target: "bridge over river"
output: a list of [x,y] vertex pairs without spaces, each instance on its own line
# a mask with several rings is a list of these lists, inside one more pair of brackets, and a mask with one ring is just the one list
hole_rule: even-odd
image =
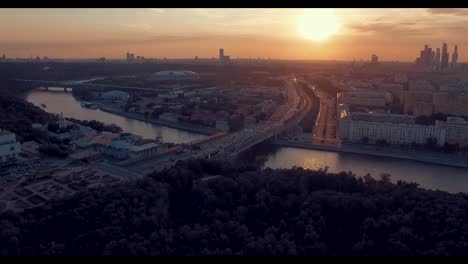
[[63,87],[66,92],[67,88],[76,89],[95,89],[118,90],[130,90],[151,91],[163,91],[155,88],[150,88],[127,86],[109,85],[92,83],[93,80],[85,81],[57,81],[35,80],[19,79],[15,79],[15,81],[23,85],[31,86],[36,87]]
[[[184,151],[174,151],[165,155],[133,164],[130,167],[132,170],[150,172],[175,165],[176,161],[194,158],[222,159],[227,159],[232,158],[249,149],[267,140],[276,138],[286,133],[295,132],[299,128],[298,124],[309,112],[312,105],[312,101],[305,91],[307,88],[299,86],[296,79],[293,78],[287,81],[288,98],[288,102],[279,107],[268,121],[254,127],[231,133],[220,136],[215,139],[192,144]],[[196,150],[193,149],[193,145],[197,146]]]

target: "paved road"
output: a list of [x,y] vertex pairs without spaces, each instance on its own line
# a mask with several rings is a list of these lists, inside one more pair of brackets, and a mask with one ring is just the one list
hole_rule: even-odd
[[287,81],[287,85],[288,99],[287,103],[279,107],[267,122],[259,125],[250,131],[247,131],[240,136],[238,140],[227,149],[227,153],[223,155],[227,156],[234,156],[243,151],[265,140],[285,128],[292,127],[300,122],[309,111],[312,105],[311,99],[299,84],[299,80],[293,77]]
[[310,139],[305,140],[311,140],[315,144],[340,145],[340,141],[336,137],[336,100],[335,96],[331,95],[327,92],[323,91],[317,86],[314,87],[314,92],[320,101],[320,106],[312,136],[314,136]]
[[145,174],[157,170],[172,166],[179,160],[194,158],[212,157],[221,158],[230,157],[236,155],[242,151],[263,141],[283,127],[291,120],[291,124],[297,124],[305,115],[310,110],[311,104],[311,100],[304,91],[298,87],[296,78],[292,78],[287,82],[288,99],[287,103],[279,107],[267,122],[262,123],[254,127],[235,132],[211,141],[205,142],[199,145],[200,149],[194,150],[189,147],[184,151],[174,152],[129,166],[129,169]]

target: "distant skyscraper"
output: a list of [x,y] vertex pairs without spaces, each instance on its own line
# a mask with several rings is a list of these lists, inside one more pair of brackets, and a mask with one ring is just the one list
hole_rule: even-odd
[[436,59],[436,55],[434,51],[427,45],[425,45],[423,50],[420,51],[420,55],[416,60],[416,64],[423,66],[428,67],[432,66],[435,62],[434,62]]
[[135,60],[135,55],[132,53],[127,52],[126,54],[126,58],[127,62],[131,62]]
[[428,45],[425,45],[424,54],[424,65],[426,66],[430,66],[432,63],[432,48],[429,48]]
[[445,43],[443,43],[442,53],[441,58],[441,69],[444,69],[448,67],[449,60],[449,56],[447,48],[447,44]]
[[434,64],[435,64],[438,69],[440,65],[440,56],[441,56],[440,52],[440,48],[437,48],[436,51],[435,60]]
[[457,45],[455,45],[454,52],[452,55],[452,68],[455,68],[457,65],[458,56]]
[[230,61],[230,56],[225,56],[224,53],[224,49],[222,48],[220,49],[219,50],[219,60],[220,64],[228,64]]
[[378,64],[378,56],[374,54],[373,54],[371,58],[371,63],[374,64]]

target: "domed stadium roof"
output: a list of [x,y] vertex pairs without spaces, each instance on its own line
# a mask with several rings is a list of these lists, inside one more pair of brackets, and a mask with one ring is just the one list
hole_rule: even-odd
[[198,79],[199,75],[196,73],[192,71],[180,70],[169,70],[165,71],[161,71],[153,74],[152,76],[154,79],[165,80],[189,80]]

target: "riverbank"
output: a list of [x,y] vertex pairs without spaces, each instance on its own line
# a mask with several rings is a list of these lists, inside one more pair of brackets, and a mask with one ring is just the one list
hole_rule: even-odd
[[219,130],[207,127],[194,126],[194,125],[177,122],[164,121],[158,119],[146,118],[138,114],[124,112],[120,110],[113,108],[107,107],[101,104],[97,104],[99,109],[106,112],[134,119],[141,121],[150,123],[158,125],[165,126],[182,130],[206,135],[213,135],[221,132]]
[[468,168],[468,157],[457,156],[448,154],[405,150],[385,147],[369,146],[352,146],[346,145],[339,147],[323,145],[319,145],[305,142],[294,142],[283,140],[278,140],[273,143],[279,146],[327,151],[359,154],[373,156],[394,158],[411,160],[425,163],[464,168]]
[[[222,132],[222,131],[208,127],[197,126],[195,125],[184,123],[167,121],[156,119],[151,118],[147,118],[139,114],[125,112],[119,109],[106,106],[104,104],[97,102],[89,102],[96,105],[102,111],[121,116],[157,125],[164,126],[181,130],[200,134],[207,135],[213,135]],[[73,98],[81,103],[83,100],[71,92]]]

